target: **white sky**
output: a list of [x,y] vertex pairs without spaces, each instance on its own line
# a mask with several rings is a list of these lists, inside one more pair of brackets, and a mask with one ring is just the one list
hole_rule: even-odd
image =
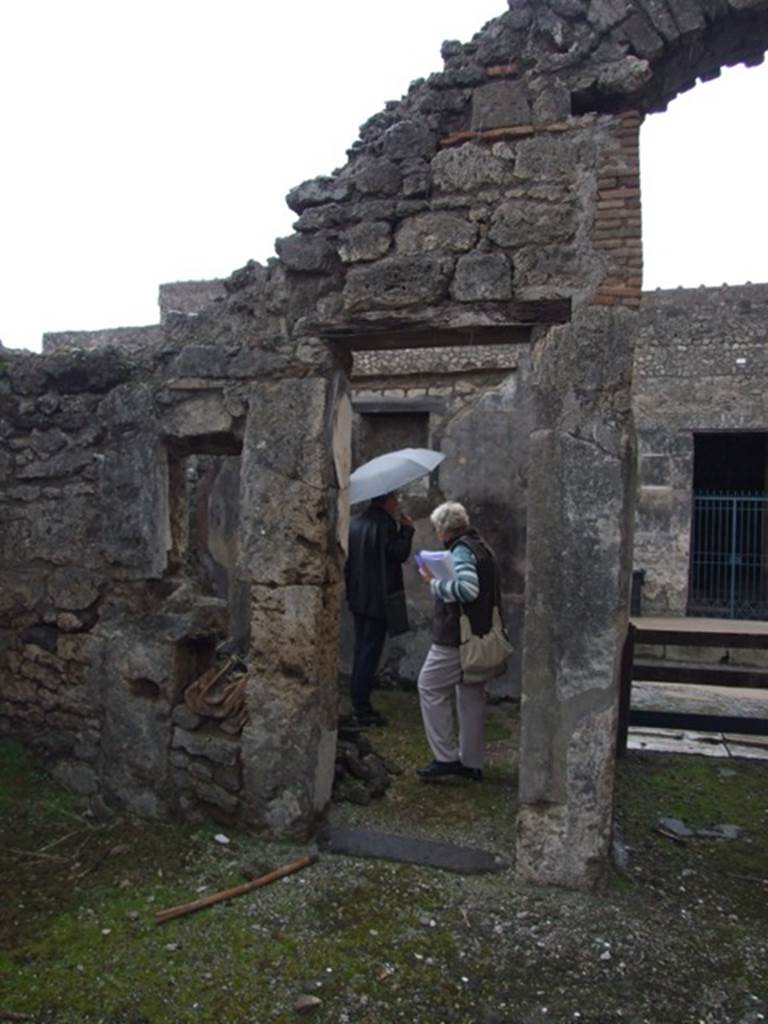
[[[273,253],[274,238],[290,233],[294,216],[283,203],[286,192],[301,181],[341,166],[362,122],[405,92],[411,80],[441,68],[440,45],[445,38],[469,39],[484,22],[506,9],[503,0],[152,0],[0,0],[0,336],[6,345],[38,349],[42,332],[156,323],[157,286],[164,282],[225,276],[251,258],[263,261]],[[765,112],[768,105],[768,70],[737,68],[677,99],[667,113],[648,119],[641,138],[646,287],[768,281]]]

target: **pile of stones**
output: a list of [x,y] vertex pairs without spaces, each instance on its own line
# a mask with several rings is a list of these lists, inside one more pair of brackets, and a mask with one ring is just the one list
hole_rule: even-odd
[[368,735],[358,727],[343,725],[339,725],[333,789],[333,800],[340,802],[344,801],[360,805],[367,805],[373,800],[383,797],[392,782],[391,777],[402,773],[402,769],[396,764],[376,751]]

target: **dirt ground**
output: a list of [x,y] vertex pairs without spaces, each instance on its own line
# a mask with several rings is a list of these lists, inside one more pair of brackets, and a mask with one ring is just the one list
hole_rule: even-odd
[[[0,741],[0,1019],[57,1024],[262,1024],[307,1019],[338,1024],[545,1024],[755,1024],[768,1018],[768,765],[758,762],[633,753],[618,766],[616,806],[619,865],[611,865],[599,890],[587,893],[521,886],[511,867],[498,875],[460,876],[430,868],[322,854],[317,863],[273,885],[166,924],[155,924],[156,911],[241,883],[244,869],[259,874],[314,850],[312,844],[268,843],[241,831],[114,818],[96,822],[75,798],[61,791],[15,742]],[[376,749],[402,768],[385,797],[365,807],[335,804],[332,822],[471,844],[513,860],[518,709],[512,702],[491,706],[488,718],[489,767],[482,785],[465,780],[420,784],[412,770],[428,760],[414,693],[386,691],[377,700],[393,724],[370,733]],[[657,829],[659,816],[679,818],[692,828],[729,823],[743,829],[738,839],[672,838]]]

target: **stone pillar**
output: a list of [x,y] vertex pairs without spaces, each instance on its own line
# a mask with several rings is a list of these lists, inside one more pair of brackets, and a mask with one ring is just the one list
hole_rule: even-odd
[[619,307],[582,309],[567,326],[552,329],[534,348],[535,427],[530,442],[528,544],[517,855],[518,877],[537,883],[582,887],[592,884],[606,860],[610,843],[620,654],[628,613],[634,468],[630,392],[635,313]]
[[340,507],[348,499],[333,448],[349,447],[348,399],[343,374],[327,379],[321,377],[257,382],[252,386],[242,456],[240,574],[249,578],[251,601],[251,632],[248,687],[249,720],[242,734],[244,820],[271,833],[307,835],[330,799],[335,755],[337,712],[337,638],[341,590],[342,546],[345,518]]

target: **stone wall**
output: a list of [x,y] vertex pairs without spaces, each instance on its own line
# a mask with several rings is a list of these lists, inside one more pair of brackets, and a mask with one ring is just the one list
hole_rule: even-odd
[[687,605],[693,482],[694,434],[715,431],[765,431],[768,364],[765,340],[768,321],[768,284],[733,287],[681,289],[648,293],[643,298],[635,364],[634,401],[639,451],[639,482],[634,566],[646,570],[642,606],[646,613],[685,615]]
[[[341,553],[335,497],[342,485],[333,463],[335,410],[343,400],[343,374],[322,346],[292,345],[280,332],[279,298],[274,321],[262,313],[260,337],[240,336],[239,316],[254,320],[254,290],[260,303],[270,291],[269,274],[252,267],[227,282],[234,300],[220,302],[208,313],[169,315],[144,347],[124,343],[124,332],[93,332],[78,351],[54,345],[55,353],[38,356],[4,350],[0,372],[2,560],[0,619],[0,731],[17,735],[49,757],[55,776],[92,800],[95,809],[121,804],[141,814],[239,819],[277,831],[306,830],[328,800],[334,731],[335,652],[294,647],[291,665],[274,664],[284,654],[285,633],[278,610],[282,602],[305,611],[290,618],[301,632],[311,612],[319,625],[338,608]],[[299,402],[303,422],[313,422],[312,442],[285,439],[284,411]],[[307,545],[300,559],[277,538],[279,526]],[[278,748],[264,737],[265,706],[280,738]],[[250,514],[241,524],[238,513],[241,490]],[[252,601],[252,591],[266,587],[270,598]],[[290,688],[275,683],[281,672],[291,677]]]
[[149,325],[141,327],[131,327],[111,328],[93,331],[69,331],[44,333],[42,342],[43,353],[93,351],[113,347],[123,352],[144,350],[148,347],[161,344],[163,340],[163,335],[159,325]]
[[158,293],[158,303],[160,311],[160,323],[164,325],[173,314],[196,314],[204,310],[206,306],[225,299],[227,294],[225,282],[219,279],[201,281],[189,281],[168,283],[160,285]]
[[[91,762],[78,760],[74,730],[57,756],[59,763],[94,765],[84,785],[156,812],[188,792],[199,803],[240,784],[236,804],[209,804],[273,831],[308,830],[329,799],[335,737],[337,632],[351,417],[346,372],[355,351],[529,343],[527,554],[517,871],[526,880],[579,886],[598,878],[610,845],[619,659],[626,621],[631,554],[634,435],[629,397],[640,282],[636,139],[641,118],[725,63],[761,61],[768,41],[765,0],[509,0],[508,9],[466,44],[443,44],[444,68],[365,123],[343,169],[299,185],[287,197],[298,217],[293,234],[276,242],[278,261],[244,267],[224,283],[225,296],[194,315],[166,314],[162,342],[141,354],[127,379],[112,380],[113,349],[87,364],[65,355],[9,361],[2,378],[4,459],[11,599],[6,602],[4,695],[31,677],[36,686],[3,703],[4,725],[42,743],[55,722],[33,721],[56,677],[35,681],[11,655],[56,672],[31,646],[59,659],[60,615],[71,611],[101,646],[75,685],[90,686],[86,730]],[[236,741],[214,724],[175,719],[180,684],[202,668],[210,628],[188,620],[200,605],[187,594],[175,604],[164,575],[183,516],[164,513],[163,496],[187,454],[219,454],[235,437],[241,443],[239,497],[248,514],[238,524],[237,574],[250,595],[250,635],[244,692],[249,717]],[[522,464],[510,439],[510,375],[450,424],[455,454],[477,442],[504,450],[513,475]],[[59,567],[94,572],[103,606],[93,624],[58,602],[47,581]],[[446,490],[486,486],[467,462]],[[51,428],[47,411],[62,408],[64,418]],[[70,507],[56,490],[65,485],[73,493]],[[23,474],[42,462],[33,486]],[[104,432],[92,435],[94,411]],[[22,633],[54,625],[54,633]]]

